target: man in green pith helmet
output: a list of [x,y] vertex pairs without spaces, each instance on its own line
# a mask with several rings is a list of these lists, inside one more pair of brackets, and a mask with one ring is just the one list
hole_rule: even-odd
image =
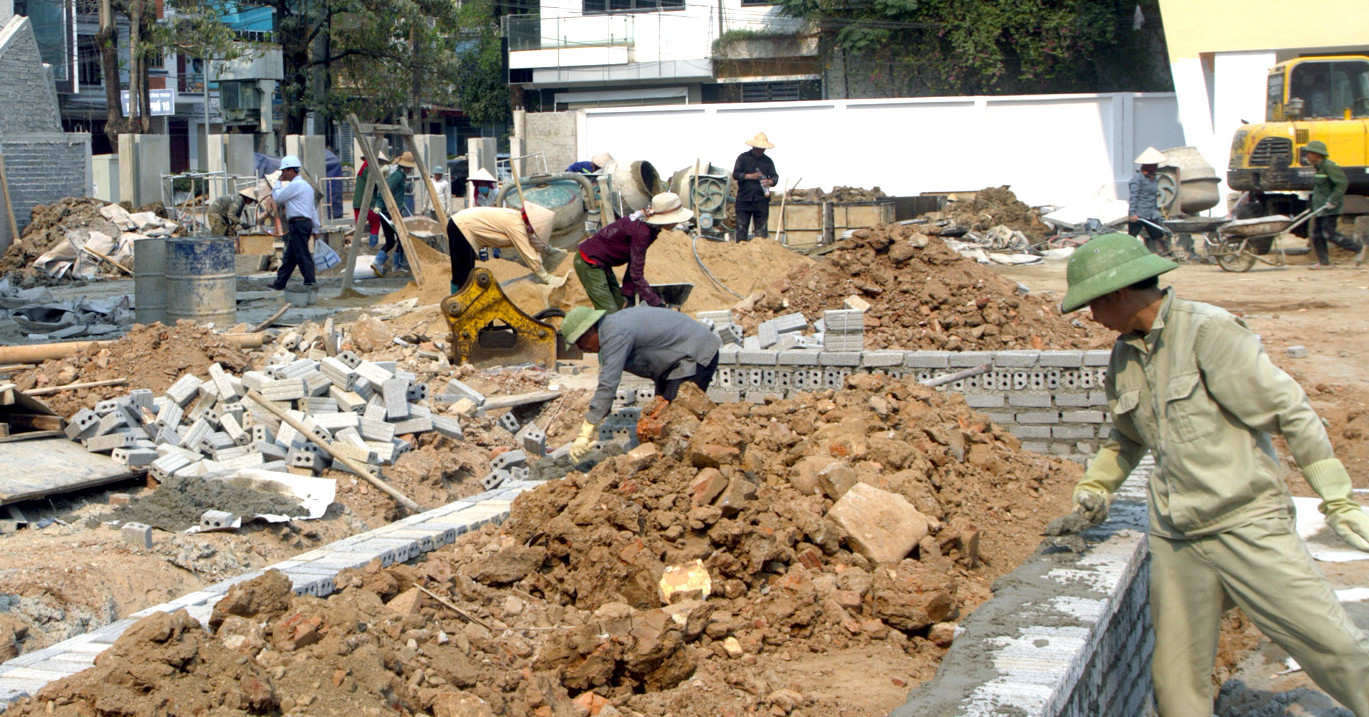
[[1159,289],[1158,276],[1178,266],[1147,251],[1136,239],[1120,233],[1093,238],[1071,256],[1067,269],[1068,289],[1060,310],[1067,314],[1088,305],[1096,321],[1118,333],[1104,384],[1114,427],[1074,492],[1075,511],[1094,525],[1106,519],[1110,498],[1148,449],[1156,462],[1148,483],[1151,616],[1156,630],[1152,670],[1157,704],[1161,717],[1211,716],[1213,704],[1212,673],[1222,612],[1230,604],[1238,605],[1265,634],[1290,653],[1321,688],[1362,717],[1369,717],[1369,639],[1352,623],[1294,529],[1293,508],[1270,437],[1281,433],[1309,485],[1320,495],[1327,522],[1343,540],[1359,550],[1369,551],[1369,516],[1353,498],[1349,474],[1333,452],[1325,429],[1299,385],[1271,362],[1257,339],[1239,318],[1215,306],[1176,298],[1172,289]]
[[1331,265],[1327,245],[1328,241],[1348,250],[1357,252],[1356,265],[1362,265],[1365,260],[1365,246],[1359,242],[1341,235],[1337,229],[1343,205],[1343,199],[1348,187],[1348,180],[1343,169],[1330,159],[1326,145],[1321,140],[1312,140],[1303,149],[1305,160],[1315,168],[1310,208],[1322,210],[1312,221],[1311,238],[1317,262],[1310,269],[1330,269]]

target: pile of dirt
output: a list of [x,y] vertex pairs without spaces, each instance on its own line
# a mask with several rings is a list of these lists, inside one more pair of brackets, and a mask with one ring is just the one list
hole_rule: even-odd
[[[871,189],[855,187],[835,186],[831,192],[825,192],[821,188],[801,189],[795,189],[788,192],[788,202],[819,203],[829,201],[846,203],[869,202],[888,197],[878,186]],[[772,196],[771,204],[780,204],[782,200],[780,195]]]
[[[879,376],[853,377],[847,388],[769,404],[716,407],[690,386],[669,409],[663,438],[650,449],[622,455],[519,497],[502,529],[487,525],[416,565],[370,566],[338,576],[340,592],[324,600],[291,595],[288,581],[276,572],[237,586],[215,607],[210,634],[183,613],[153,615],[134,626],[89,670],[53,684],[13,708],[14,715],[120,713],[212,711],[213,705],[255,714],[608,715],[830,714],[881,715],[903,701],[909,686],[930,678],[954,635],[954,622],[990,596],[989,586],[1031,552],[1047,519],[1066,510],[1078,466],[1017,451],[1015,439],[965,407],[961,398]],[[857,481],[885,490],[921,510],[929,527],[908,558],[878,564],[858,550],[831,514],[832,493]],[[661,584],[685,586],[668,605]]]
[[977,232],[985,232],[999,225],[1005,225],[1013,230],[1021,232],[1033,242],[1041,241],[1055,233],[1051,227],[1042,221],[1040,212],[1020,201],[1007,185],[982,189],[971,196],[951,195],[942,211],[928,213],[922,216],[928,223],[919,230],[931,235],[941,234],[952,228]]
[[[743,297],[758,292],[793,271],[813,264],[811,259],[793,252],[772,239],[760,238],[741,244],[696,240],[684,232],[664,231],[648,251],[645,274],[648,281],[654,283],[692,283],[694,287],[683,308],[687,313],[727,308]],[[568,309],[578,305],[589,305],[589,299],[572,267],[573,256],[569,254],[551,270],[554,275],[567,277],[566,283],[558,288],[537,283],[522,264],[504,258],[477,263],[494,273],[513,303],[530,316],[547,308]],[[414,298],[432,336],[447,333],[438,316],[428,308],[450,295],[450,260],[447,255],[421,244],[417,249],[424,269],[426,285],[421,291],[415,282],[383,298],[384,303],[392,303]],[[709,271],[724,287],[719,286],[708,277]],[[621,276],[625,269],[619,268],[616,273]]]
[[82,229],[97,231],[112,237],[119,237],[122,231],[99,213],[106,203],[96,199],[84,197],[68,197],[50,205],[37,205],[32,211],[30,222],[25,228],[20,239],[12,243],[0,258],[0,275],[9,274],[18,285],[27,286],[69,283],[71,279],[55,279],[32,267],[33,261],[66,239],[68,231]]
[[921,227],[893,224],[860,230],[812,266],[795,271],[785,280],[772,285],[748,312],[740,312],[745,328],[779,315],[800,312],[814,322],[827,310],[842,308],[845,297],[856,295],[871,305],[865,316],[865,347],[871,349],[894,348],[913,350],[1087,349],[1110,347],[1113,338],[1108,332],[1091,330],[1080,318],[1062,316],[1055,302],[1036,295],[1019,293],[1017,285],[949,248],[940,238],[919,233]]
[[90,382],[126,378],[127,385],[68,391],[45,397],[44,401],[58,413],[69,417],[81,408],[93,408],[99,401],[137,389],[149,389],[159,396],[183,374],[190,373],[203,378],[208,376],[208,366],[219,362],[225,370],[236,373],[248,369],[250,357],[241,349],[202,324],[181,320],[173,328],[160,324],[136,325],[122,338],[108,345],[91,347],[77,356],[44,362],[37,368],[18,374],[13,381],[21,390],[63,385],[77,381]]

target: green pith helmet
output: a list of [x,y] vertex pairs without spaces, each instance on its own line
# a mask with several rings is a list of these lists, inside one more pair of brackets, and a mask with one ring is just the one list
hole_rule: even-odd
[[577,340],[592,327],[607,313],[606,311],[580,306],[571,309],[566,315],[562,324],[561,332],[566,341],[573,343]]
[[1136,238],[1120,233],[1098,235],[1078,248],[1070,258],[1067,267],[1067,291],[1061,306],[1062,313],[1070,313],[1083,307],[1095,299],[1148,278],[1154,277],[1177,268],[1177,264],[1152,253]]
[[1304,148],[1304,152],[1309,152],[1316,153],[1324,157],[1329,157],[1329,153],[1327,148],[1323,141],[1319,140],[1314,140],[1307,143]]

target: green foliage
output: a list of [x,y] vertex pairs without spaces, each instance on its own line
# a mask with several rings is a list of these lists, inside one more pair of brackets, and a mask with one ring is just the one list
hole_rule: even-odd
[[462,3],[460,13],[463,30],[457,49],[457,58],[460,68],[460,79],[458,90],[460,105],[474,125],[490,125],[508,121],[512,117],[509,90],[504,78],[500,28],[494,4],[491,0],[469,0]]
[[244,56],[253,49],[253,44],[241,41],[223,19],[227,5],[206,0],[170,0],[166,5],[175,12],[166,19],[151,26],[148,30],[146,42],[142,49],[145,56],[152,57],[168,50],[194,58],[230,61]]
[[826,51],[839,52],[870,77],[861,79],[896,94],[942,95],[1038,93],[1168,89],[1168,74],[1156,71],[1154,59],[1160,19],[1157,0],[1140,0],[1148,21],[1143,31],[1134,30],[1131,23],[1136,0],[777,0],[787,14],[813,21],[822,31]]

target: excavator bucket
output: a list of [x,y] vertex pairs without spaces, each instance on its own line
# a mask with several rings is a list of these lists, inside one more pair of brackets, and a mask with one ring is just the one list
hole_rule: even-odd
[[455,364],[468,363],[479,368],[530,363],[549,369],[555,368],[559,336],[556,327],[526,314],[510,301],[491,271],[476,267],[459,290],[441,302],[441,310],[452,334],[452,359]]

